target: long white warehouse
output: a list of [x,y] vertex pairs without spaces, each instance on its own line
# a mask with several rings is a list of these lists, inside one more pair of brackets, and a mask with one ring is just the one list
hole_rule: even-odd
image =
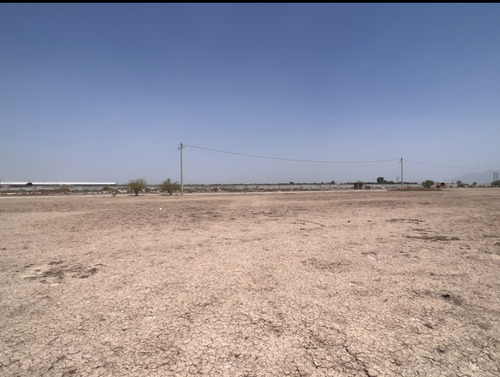
[[117,184],[114,182],[35,182],[37,181],[32,182],[28,181],[29,182],[1,182],[0,180],[0,185],[11,186],[26,186],[30,184],[33,186],[112,186]]

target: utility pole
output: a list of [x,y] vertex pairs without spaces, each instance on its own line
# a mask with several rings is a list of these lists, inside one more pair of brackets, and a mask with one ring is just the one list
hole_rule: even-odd
[[400,161],[401,165],[401,189],[404,189],[404,185],[403,170],[403,160],[402,156]]
[[184,147],[182,143],[180,143],[180,147],[178,148],[180,151],[180,173],[181,191],[181,195],[183,195],[183,158],[182,151]]

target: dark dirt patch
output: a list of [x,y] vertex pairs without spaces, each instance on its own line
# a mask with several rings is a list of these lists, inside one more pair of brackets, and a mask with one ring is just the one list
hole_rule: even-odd
[[59,261],[55,262],[50,262],[49,265],[55,265],[58,267],[51,267],[47,269],[40,268],[36,268],[31,276],[24,277],[27,280],[40,280],[42,281],[48,278],[52,278],[56,279],[60,281],[69,276],[73,278],[80,278],[82,279],[90,277],[98,272],[98,267],[93,267],[89,268],[81,265],[62,265],[63,261]]
[[313,267],[320,270],[327,271],[338,271],[342,268],[350,264],[349,261],[332,261],[322,260],[315,258],[309,258],[302,261],[304,265]]
[[458,237],[440,236],[429,236],[425,235],[417,236],[407,235],[406,238],[413,239],[419,239],[431,241],[435,242],[442,241],[456,241],[460,239]]
[[406,219],[402,218],[404,219],[392,219],[386,220],[387,222],[394,223],[402,223],[419,224],[425,222],[425,221],[417,219]]

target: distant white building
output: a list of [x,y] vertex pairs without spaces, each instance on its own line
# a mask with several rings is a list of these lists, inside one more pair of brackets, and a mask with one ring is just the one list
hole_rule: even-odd
[[5,186],[62,186],[114,186],[117,184],[114,182],[36,182],[26,181],[24,182],[0,182],[0,185]]

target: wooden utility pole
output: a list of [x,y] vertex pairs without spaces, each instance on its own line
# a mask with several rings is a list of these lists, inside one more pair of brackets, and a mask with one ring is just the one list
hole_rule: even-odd
[[401,165],[401,189],[404,189],[404,183],[403,168],[403,160],[402,156],[400,161]]
[[181,191],[181,195],[183,195],[183,153],[182,155],[183,147],[184,147],[182,143],[180,143],[180,147],[178,148],[180,151],[180,175]]

